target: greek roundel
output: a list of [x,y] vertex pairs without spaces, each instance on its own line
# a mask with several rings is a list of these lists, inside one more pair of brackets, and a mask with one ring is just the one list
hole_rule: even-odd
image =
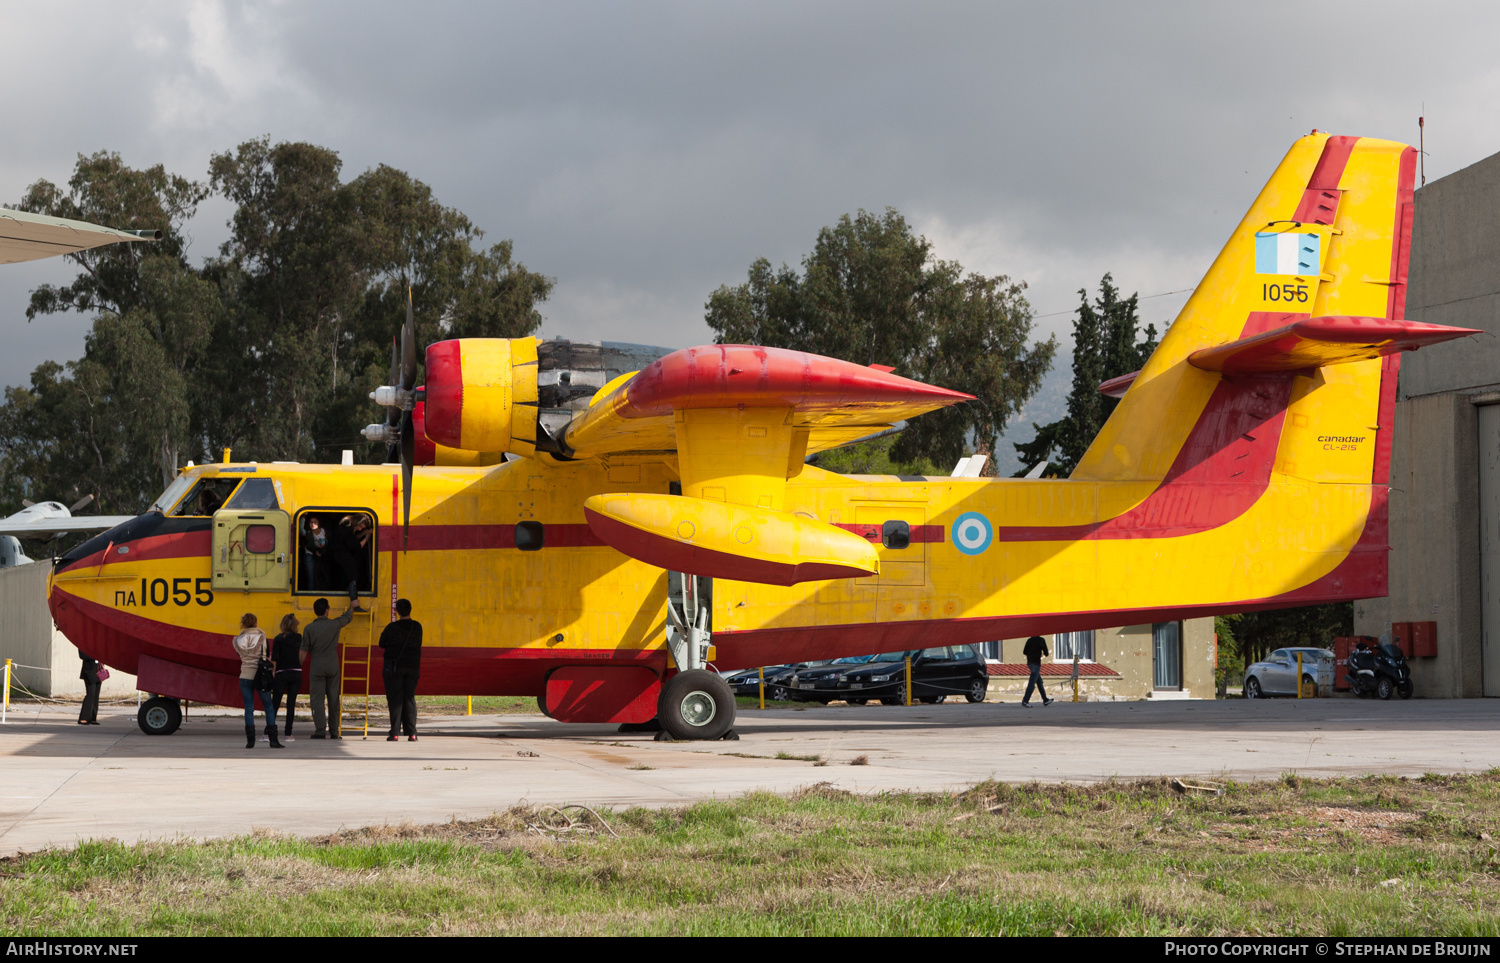
[[951,531],[953,544],[963,553],[970,556],[982,553],[989,547],[993,539],[993,528],[985,516],[976,512],[966,512],[958,517],[953,524]]

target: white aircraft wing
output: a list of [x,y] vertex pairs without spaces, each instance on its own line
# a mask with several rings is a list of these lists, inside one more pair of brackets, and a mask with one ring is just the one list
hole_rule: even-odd
[[48,538],[61,534],[104,531],[129,521],[135,516],[102,516],[55,517],[27,517],[0,519],[0,536],[8,535],[19,538]]
[[133,232],[113,229],[85,222],[0,208],[0,264],[20,262],[67,254],[112,243],[157,240],[162,236],[160,231]]

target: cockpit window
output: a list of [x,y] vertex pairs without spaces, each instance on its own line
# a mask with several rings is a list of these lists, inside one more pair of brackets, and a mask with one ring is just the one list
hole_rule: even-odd
[[168,514],[183,495],[197,480],[195,476],[185,473],[179,475],[147,510]]
[[243,482],[224,506],[230,509],[253,510],[276,510],[280,508],[272,480],[268,478],[250,478]]
[[203,477],[169,514],[173,516],[210,516],[223,507],[241,480],[237,478],[213,477]]

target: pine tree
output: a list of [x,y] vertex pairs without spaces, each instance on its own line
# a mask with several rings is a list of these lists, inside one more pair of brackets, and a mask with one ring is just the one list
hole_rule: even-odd
[[1024,467],[1016,474],[1022,475],[1046,458],[1045,476],[1069,476],[1119,401],[1099,391],[1102,382],[1140,369],[1157,346],[1157,331],[1151,324],[1146,327],[1143,341],[1138,342],[1138,294],[1122,299],[1108,272],[1101,279],[1098,296],[1091,304],[1086,289],[1079,289],[1081,301],[1074,324],[1073,384],[1068,400],[1068,416],[1045,426],[1035,425],[1036,434],[1032,442],[1015,444]]

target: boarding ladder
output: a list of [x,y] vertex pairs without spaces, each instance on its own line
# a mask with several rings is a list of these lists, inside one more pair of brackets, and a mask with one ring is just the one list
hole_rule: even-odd
[[356,618],[362,615],[367,622],[366,638],[363,644],[344,642],[342,646],[339,701],[337,707],[340,733],[343,734],[343,701],[346,696],[358,707],[354,711],[363,715],[362,738],[368,739],[370,704],[370,693],[373,657],[375,618],[371,608],[356,614]]

